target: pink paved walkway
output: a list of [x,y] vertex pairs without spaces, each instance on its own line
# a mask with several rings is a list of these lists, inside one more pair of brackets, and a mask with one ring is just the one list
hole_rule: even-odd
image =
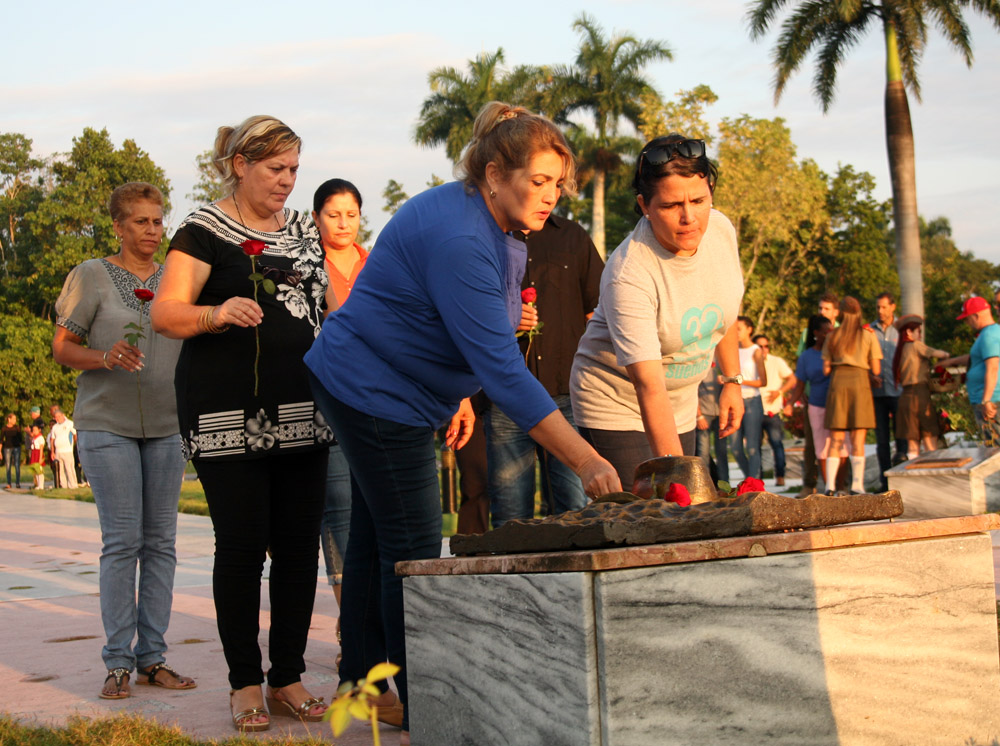
[[[100,655],[103,639],[98,593],[99,528],[94,504],[33,497],[0,490],[0,639],[0,680],[7,683],[1,710],[21,719],[61,724],[71,715],[99,716],[132,711],[181,728],[199,740],[235,736],[229,715],[226,669],[216,627],[211,587],[213,540],[209,518],[180,514],[178,530],[178,561],[172,619],[167,635],[169,664],[179,672],[197,678],[199,688],[186,692],[170,692],[161,688],[133,685],[133,698],[117,701],[102,700],[97,696],[106,673]],[[324,576],[318,579],[317,597],[306,656],[308,670],[303,681],[314,694],[330,701],[338,682],[333,663],[339,650],[334,632],[338,608]],[[271,731],[253,736],[262,742],[276,735],[313,736],[346,746],[372,743],[367,728],[357,722],[336,741],[327,723],[304,724],[284,718],[274,719]],[[268,616],[266,581],[262,590],[261,643],[266,662]],[[387,746],[398,743],[398,729],[383,726],[382,740]]]

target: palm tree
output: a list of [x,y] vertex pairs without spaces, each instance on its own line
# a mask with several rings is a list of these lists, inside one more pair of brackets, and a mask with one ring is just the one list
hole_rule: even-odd
[[554,69],[549,96],[562,104],[552,113],[559,119],[564,119],[575,111],[584,110],[593,113],[595,129],[593,161],[587,165],[593,168],[593,207],[591,231],[593,240],[601,256],[605,257],[605,190],[608,172],[619,164],[622,152],[614,146],[624,142],[618,135],[619,122],[624,119],[637,127],[642,109],[639,97],[653,89],[641,72],[647,64],[672,57],[670,50],[662,42],[637,39],[629,35],[614,35],[609,39],[593,18],[584,13],[573,22],[573,29],[582,35],[578,54],[573,66],[560,66]]
[[[815,46],[819,48],[813,90],[825,114],[833,102],[837,71],[847,54],[873,25],[880,24],[885,37],[886,57],[885,124],[893,197],[897,263],[901,290],[901,308],[904,313],[924,314],[918,214],[917,210],[913,137],[906,88],[920,101],[920,89],[917,68],[927,40],[927,23],[932,21],[970,67],[973,60],[968,28],[962,16],[963,9],[970,7],[988,17],[1000,29],[1000,0],[802,0],[783,23],[774,53],[775,81],[775,103],[779,100],[787,82]],[[748,15],[751,39],[762,38],[777,14],[790,0],[755,0]]]
[[529,105],[537,101],[537,92],[543,73],[539,67],[519,66],[508,72],[503,68],[504,52],[499,47],[493,54],[482,53],[469,61],[467,76],[453,67],[438,67],[429,73],[428,80],[432,93],[424,100],[413,138],[417,144],[428,147],[444,144],[447,156],[456,164],[459,160],[463,150],[471,139],[473,124],[481,108],[490,101],[502,101],[516,105]]

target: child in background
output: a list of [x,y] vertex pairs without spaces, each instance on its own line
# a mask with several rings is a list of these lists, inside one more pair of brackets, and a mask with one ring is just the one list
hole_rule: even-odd
[[31,428],[31,447],[29,457],[29,464],[34,474],[34,487],[37,489],[44,489],[44,457],[45,439],[41,432],[41,428],[34,424]]

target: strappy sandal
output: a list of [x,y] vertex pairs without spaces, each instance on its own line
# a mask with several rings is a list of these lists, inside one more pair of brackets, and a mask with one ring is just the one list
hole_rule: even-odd
[[[290,703],[276,696],[282,688],[275,689],[268,687],[269,694],[266,698],[267,704],[273,716],[293,718],[309,722],[322,722],[327,708],[324,698],[309,697],[296,708]],[[311,709],[320,705],[324,707],[324,711],[317,714],[310,713]]]
[[[160,662],[151,666],[147,669],[137,669],[137,683],[174,690],[189,690],[197,687],[196,682],[189,677],[181,676],[164,662]],[[156,680],[156,675],[161,671],[165,671],[175,678],[179,683],[176,685],[165,683]],[[146,677],[144,681],[142,677]]]
[[114,679],[115,687],[114,693],[106,693],[103,688],[99,695],[100,698],[112,700],[129,698],[132,692],[127,688],[130,676],[129,670],[120,666],[119,668],[108,670],[108,674],[104,682],[105,686],[109,680]]
[[[233,724],[236,730],[241,733],[267,731],[270,727],[270,717],[268,711],[262,707],[254,707],[248,708],[238,713],[232,712],[233,704],[233,700],[236,690],[230,690],[230,706]],[[269,718],[262,722],[253,722],[252,718],[262,715]]]

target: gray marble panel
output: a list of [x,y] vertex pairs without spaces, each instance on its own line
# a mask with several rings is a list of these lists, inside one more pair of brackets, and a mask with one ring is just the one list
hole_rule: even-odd
[[480,746],[508,744],[512,746],[597,746],[600,736],[593,615],[592,576],[588,573],[410,577],[404,579],[408,680],[411,732],[415,746]]
[[1000,687],[991,549],[988,534],[940,539],[601,573],[594,580],[604,744],[632,746],[705,743],[718,744],[962,744],[973,738],[983,744],[1000,734],[996,696]]
[[889,488],[899,491],[903,500],[904,511],[902,517],[908,519],[918,519],[980,514],[986,511],[986,499],[983,479],[969,471],[956,470],[949,474],[936,469],[934,474],[922,470],[888,471]]

